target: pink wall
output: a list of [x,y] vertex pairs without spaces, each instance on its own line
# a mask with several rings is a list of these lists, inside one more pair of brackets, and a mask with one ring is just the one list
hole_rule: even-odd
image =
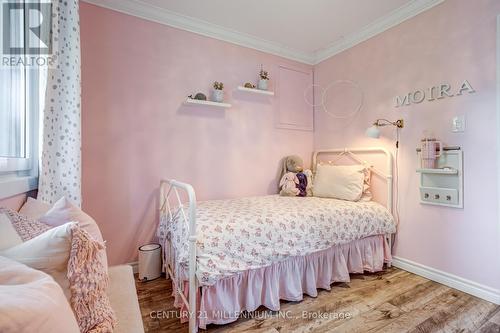
[[[189,182],[196,187],[199,200],[273,193],[279,158],[290,153],[299,153],[308,161],[314,143],[317,148],[382,145],[393,150],[393,132],[389,129],[382,130],[386,138],[375,140],[364,137],[365,128],[376,118],[404,118],[407,125],[402,131],[400,157],[400,226],[396,251],[397,256],[496,288],[500,288],[499,249],[496,176],[495,75],[495,23],[500,3],[494,0],[465,1],[450,0],[384,33],[315,66],[315,83],[325,87],[334,80],[353,80],[361,86],[364,94],[363,107],[359,114],[349,120],[333,119],[317,108],[314,133],[279,129],[274,127],[278,97],[249,96],[232,91],[242,82],[254,79],[256,70],[261,62],[275,79],[278,65],[286,64],[305,70],[312,68],[269,55],[86,4],[81,4],[83,143],[83,208],[96,218],[107,240],[110,262],[114,264],[135,260],[137,245],[149,240],[155,231],[158,181],[165,176]],[[426,128],[447,144],[463,146],[465,171],[465,206],[464,210],[423,205],[419,203],[415,147]],[[418,88],[426,88],[446,81],[456,87],[465,78],[477,89],[475,94],[422,103],[398,109],[394,108],[394,97]],[[227,100],[234,106],[227,110],[185,107],[180,104],[186,95],[198,91],[210,92],[210,82],[220,80],[225,83]],[[355,95],[334,86],[327,94],[327,109],[343,113],[355,104]],[[463,114],[467,117],[467,132],[456,134],[451,132],[451,117]]]
[[[500,14],[500,2],[496,0],[463,1],[450,0],[390,30],[315,66],[315,83],[324,87],[330,82],[341,79],[357,81],[364,93],[364,104],[359,114],[349,120],[333,119],[318,109],[315,116],[315,148],[338,146],[367,146],[382,145],[393,150],[394,131],[385,128],[382,141],[364,137],[364,131],[376,118],[405,119],[407,125],[401,132],[400,167],[400,213],[401,219],[395,255],[495,288],[500,288],[500,268],[498,264],[499,228],[497,183],[496,108],[495,46],[496,42],[496,15]],[[464,151],[465,209],[458,209],[423,205],[419,203],[416,147],[424,129],[430,130],[448,145],[461,145]],[[458,96],[395,109],[393,97],[447,81],[455,87],[467,78],[477,92],[471,95]],[[342,107],[355,104],[355,98],[348,94],[336,94],[339,89],[330,89],[327,98],[329,111],[346,112]],[[466,115],[467,129],[465,133],[451,133],[451,118],[456,115]]]
[[[281,157],[293,153],[301,154],[305,160],[309,160],[313,145],[313,132],[275,129],[275,108],[279,99],[233,92],[242,82],[255,80],[260,64],[270,71],[271,79],[276,78],[278,65],[285,64],[304,70],[312,70],[311,66],[291,62],[281,58],[129,16],[84,3],[80,4],[82,58],[83,208],[98,221],[106,240],[111,265],[135,260],[137,246],[151,239],[156,227],[157,191],[160,179],[168,177],[192,183],[197,190],[198,200],[273,193],[276,188],[276,175]],[[234,105],[226,110],[181,106],[186,95],[200,91],[209,92],[213,80],[223,81],[226,87],[227,101]]]

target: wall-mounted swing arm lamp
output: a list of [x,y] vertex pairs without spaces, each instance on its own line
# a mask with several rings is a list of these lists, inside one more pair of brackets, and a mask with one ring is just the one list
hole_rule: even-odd
[[379,127],[389,126],[391,125],[396,127],[400,129],[404,127],[404,121],[403,119],[399,119],[393,122],[386,119],[377,119],[373,124],[372,126],[367,129],[365,133],[367,137],[375,138],[379,138],[380,136],[380,131]]
[[396,189],[395,216],[399,224],[399,179],[398,162],[399,140],[399,130],[404,127],[404,119],[399,119],[395,121],[391,121],[381,118],[383,119],[377,119],[373,124],[373,125],[366,130],[365,135],[372,138],[379,138],[381,133],[379,128],[386,126],[392,126],[396,127],[397,138],[396,139],[396,151],[395,166],[396,170],[395,185]]

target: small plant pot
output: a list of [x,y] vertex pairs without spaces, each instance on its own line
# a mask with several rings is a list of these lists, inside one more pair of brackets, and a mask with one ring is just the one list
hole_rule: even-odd
[[224,94],[223,90],[220,90],[214,89],[212,95],[213,101],[216,102],[220,103],[223,102],[224,98]]
[[258,89],[261,90],[267,90],[268,88],[268,80],[264,79],[260,79],[258,83]]

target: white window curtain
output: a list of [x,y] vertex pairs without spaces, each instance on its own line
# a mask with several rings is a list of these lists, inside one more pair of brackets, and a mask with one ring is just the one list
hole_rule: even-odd
[[42,148],[38,194],[38,198],[49,203],[53,203],[64,196],[77,205],[81,206],[81,83],[80,52],[79,5],[77,0],[52,0],[52,31],[53,53],[56,58],[54,65],[48,68],[44,111],[42,121]]

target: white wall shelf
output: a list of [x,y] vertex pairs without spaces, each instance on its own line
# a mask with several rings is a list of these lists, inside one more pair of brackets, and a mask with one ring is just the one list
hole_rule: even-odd
[[419,173],[439,174],[443,174],[454,175],[458,174],[458,170],[457,169],[449,168],[436,168],[432,169],[424,168],[420,168],[416,170]]
[[226,103],[222,103],[210,101],[202,100],[198,100],[190,98],[187,98],[184,102],[183,104],[186,105],[194,105],[209,106],[213,107],[230,108],[231,106],[231,104]]
[[242,86],[238,86],[237,88],[238,90],[247,92],[252,93],[261,94],[270,96],[274,96],[274,92],[272,91],[262,90],[253,88],[249,88]]
[[[417,168],[416,172],[420,173],[420,180],[419,184],[420,200],[421,204],[435,205],[458,208],[463,208],[463,154],[460,147],[444,147],[441,156],[436,160],[437,168],[433,169],[425,168]],[[421,159],[421,151],[417,150],[419,162]]]

